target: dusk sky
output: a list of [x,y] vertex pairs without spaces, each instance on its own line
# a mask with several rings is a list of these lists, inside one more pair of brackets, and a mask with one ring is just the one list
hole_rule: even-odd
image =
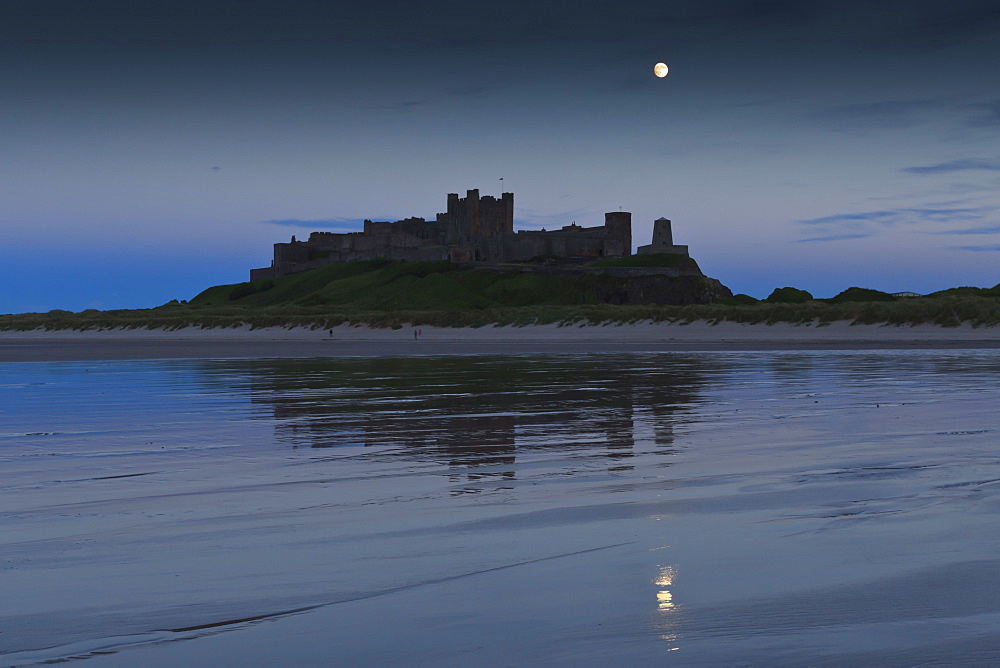
[[[434,218],[449,192],[499,194],[501,177],[515,196],[515,229],[602,224],[604,211],[631,210],[635,245],[648,243],[654,218],[672,218],[676,243],[687,244],[704,271],[736,291],[764,298],[775,287],[791,285],[828,297],[850,286],[921,293],[959,285],[994,286],[1000,279],[1000,6],[992,1],[832,1],[398,2],[0,0],[0,279],[0,312],[150,307],[193,296],[209,285],[246,281],[250,268],[269,265],[273,244],[317,230],[359,231],[362,219]],[[658,80],[651,71],[657,60],[670,64],[670,76]]]

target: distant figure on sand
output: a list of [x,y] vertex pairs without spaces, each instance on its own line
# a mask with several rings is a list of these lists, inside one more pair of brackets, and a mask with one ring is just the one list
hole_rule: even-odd
[[329,332],[329,336],[332,340],[333,336],[333,329],[330,329]]
[[414,329],[413,334],[414,340],[417,340],[418,338],[418,330]]

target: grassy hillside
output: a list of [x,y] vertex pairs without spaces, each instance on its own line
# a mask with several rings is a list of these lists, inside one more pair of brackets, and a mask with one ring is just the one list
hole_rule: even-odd
[[[876,291],[852,287],[834,298],[821,300],[793,288],[781,288],[776,299],[759,301],[744,294],[713,304],[663,305],[646,304],[646,295],[665,288],[655,282],[598,275],[564,276],[462,269],[449,263],[416,263],[370,261],[339,264],[269,280],[211,287],[187,303],[175,301],[153,309],[34,313],[0,316],[0,330],[136,328],[227,327],[245,325],[253,327],[298,326],[325,328],[347,323],[386,327],[421,326],[457,326],[598,323],[721,321],[752,323],[797,323],[822,324],[837,321],[871,324],[956,326],[962,324],[1000,326],[1000,285],[990,288],[955,288],[924,297],[897,299]],[[706,280],[698,276],[667,280],[666,287],[681,285],[680,293],[703,288]],[[805,301],[782,301],[789,291],[804,293]],[[624,295],[630,301],[609,303]]]
[[549,291],[531,280],[535,276],[470,270],[463,271],[449,262],[422,263],[412,262],[355,261],[316,269],[271,280],[209,288],[190,301],[193,306],[235,305],[257,307],[281,305],[328,306],[360,310],[388,311],[404,309],[460,310],[532,303],[588,303],[586,291],[566,289],[565,281],[548,281]]
[[430,310],[457,310],[546,305],[572,305],[597,304],[608,300],[605,295],[612,289],[631,280],[601,275],[566,276],[480,269],[463,269],[449,262],[356,261],[325,267],[268,280],[209,288],[190,301],[192,306],[215,306],[234,305],[257,307],[282,305],[321,306],[372,311],[393,311],[403,309]]

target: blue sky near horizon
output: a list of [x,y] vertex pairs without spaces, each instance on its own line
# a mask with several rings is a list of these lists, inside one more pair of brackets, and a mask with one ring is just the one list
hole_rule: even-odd
[[[272,244],[315,229],[352,230],[364,219],[432,218],[452,192],[513,190],[516,228],[602,223],[604,211],[631,210],[635,243],[648,243],[653,219],[666,215],[706,273],[738,291],[764,298],[774,287],[793,285],[827,297],[849,286],[924,292],[959,285],[1000,284],[1000,96],[995,75],[1000,59],[1000,7],[992,2],[794,2],[790,0],[550,3],[272,1],[6,0],[0,3],[0,81],[6,94],[0,109],[0,278],[0,313],[53,309],[139,308],[190,297],[208,285],[244,281],[250,268],[269,264]],[[652,65],[662,59],[672,68],[665,80],[652,77]]]

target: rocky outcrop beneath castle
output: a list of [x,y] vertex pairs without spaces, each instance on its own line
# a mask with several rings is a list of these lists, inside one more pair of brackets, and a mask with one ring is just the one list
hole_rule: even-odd
[[593,294],[599,303],[622,305],[682,305],[711,303],[733,297],[731,290],[716,279],[704,276],[695,263],[690,261],[679,267],[602,267],[580,266],[485,265],[481,263],[472,263],[460,265],[465,269],[477,269],[502,273],[519,272],[573,278],[581,291]]
[[659,305],[682,305],[711,303],[724,299],[732,298],[733,293],[717,279],[701,276],[683,276],[675,277],[660,275],[649,275],[624,278],[610,277],[597,286],[598,297],[601,303],[624,305],[654,304]]

